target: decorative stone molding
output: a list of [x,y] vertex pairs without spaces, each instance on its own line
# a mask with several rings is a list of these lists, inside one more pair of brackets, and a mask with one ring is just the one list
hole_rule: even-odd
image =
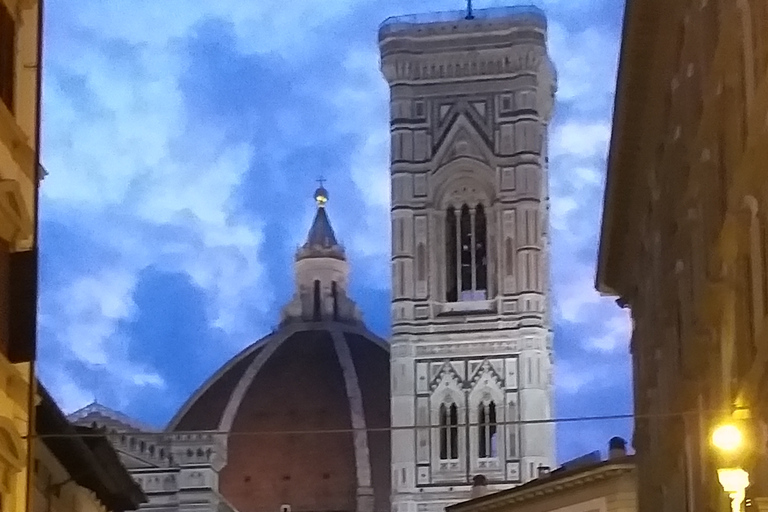
[[540,73],[542,62],[548,61],[545,49],[537,45],[525,45],[490,58],[478,53],[451,55],[438,59],[426,57],[401,55],[385,57],[382,61],[382,72],[390,84],[402,82],[440,81],[458,79],[472,79],[494,77],[503,78],[525,72]]

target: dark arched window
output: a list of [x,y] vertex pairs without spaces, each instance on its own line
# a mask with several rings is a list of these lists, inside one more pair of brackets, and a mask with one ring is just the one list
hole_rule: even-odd
[[497,430],[496,409],[495,402],[492,401],[487,404],[480,404],[478,412],[478,456],[481,458],[491,458],[497,456]]
[[487,223],[484,208],[481,203],[471,207],[464,203],[459,210],[449,206],[446,212],[446,300],[450,302],[484,300],[488,298],[487,287],[488,282],[487,263]]
[[450,405],[449,424],[449,432],[450,450],[449,455],[452,460],[458,459],[458,410],[455,403]]
[[478,429],[479,457],[483,458],[487,457],[487,436],[486,413],[486,405],[481,403],[478,408]]
[[445,404],[441,404],[439,410],[439,447],[441,460],[454,460],[458,459],[458,410],[456,404],[452,404],[447,408]]
[[483,205],[479,204],[476,209],[475,216],[474,256],[475,278],[475,282],[474,289],[484,293],[487,289],[487,257],[486,220]]
[[457,223],[456,212],[454,208],[450,206],[446,213],[446,279],[447,287],[446,285],[447,302],[454,302],[458,301],[457,276],[457,247],[458,243],[457,238]]
[[313,321],[321,321],[321,296],[320,283],[319,279],[314,281],[313,300]]
[[441,404],[439,410],[439,438],[440,448],[439,446],[440,454],[440,460],[447,460],[448,450],[447,427],[448,423],[447,410],[445,404]]
[[473,291],[473,259],[472,255],[473,239],[471,216],[469,208],[465,203],[461,208],[460,223],[460,238],[461,242],[460,251],[460,260],[461,270],[460,277],[461,281],[460,286],[461,293],[460,300],[464,300],[469,295],[464,293]]

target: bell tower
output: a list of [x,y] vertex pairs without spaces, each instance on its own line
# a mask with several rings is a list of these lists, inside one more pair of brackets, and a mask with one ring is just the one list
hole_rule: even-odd
[[536,477],[541,468],[554,466],[554,424],[540,422],[552,418],[553,398],[549,274],[547,138],[557,82],[546,44],[547,22],[543,11],[528,6],[472,10],[397,17],[386,20],[378,30],[382,73],[390,85],[392,265],[392,344],[391,351],[393,512],[434,512],[469,497],[473,479],[484,476],[490,491],[517,485]]

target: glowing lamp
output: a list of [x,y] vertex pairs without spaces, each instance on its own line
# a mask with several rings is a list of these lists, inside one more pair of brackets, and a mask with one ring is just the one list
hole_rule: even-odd
[[715,429],[712,435],[712,444],[719,450],[726,452],[734,452],[742,447],[743,443],[743,435],[739,428],[732,424],[724,424]]

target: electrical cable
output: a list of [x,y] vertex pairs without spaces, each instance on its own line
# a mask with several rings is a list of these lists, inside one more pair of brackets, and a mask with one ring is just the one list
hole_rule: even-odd
[[567,417],[544,419],[501,421],[490,423],[467,422],[454,425],[419,425],[358,428],[301,429],[281,430],[264,430],[228,431],[215,430],[143,431],[138,430],[113,432],[101,431],[74,433],[50,434],[37,434],[36,437],[41,439],[50,438],[73,437],[101,437],[132,436],[138,439],[145,439],[155,437],[169,438],[183,436],[199,436],[204,435],[219,436],[223,435],[231,437],[235,436],[270,435],[300,435],[333,434],[363,432],[389,432],[407,430],[432,429],[462,427],[544,424],[555,424],[606,421],[614,421],[630,419],[653,419],[683,417],[683,416],[713,413],[722,415],[732,413],[731,409],[709,411],[699,410],[680,412],[654,413],[639,415],[628,413]]

